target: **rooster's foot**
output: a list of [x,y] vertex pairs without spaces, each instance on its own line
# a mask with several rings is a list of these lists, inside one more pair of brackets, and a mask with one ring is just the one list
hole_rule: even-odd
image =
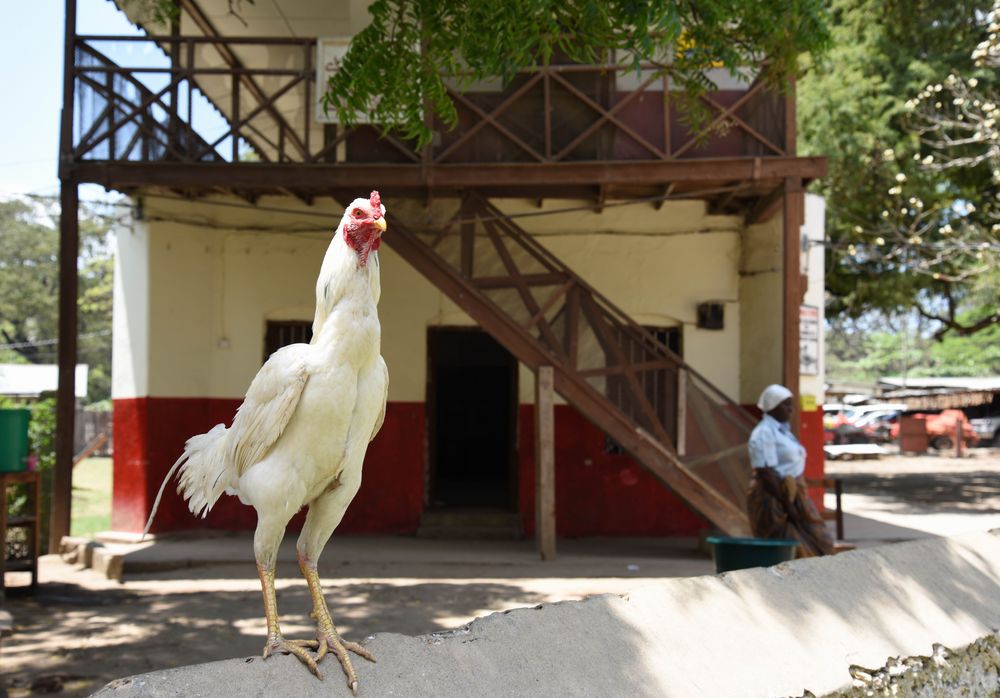
[[335,630],[331,632],[322,633],[314,640],[294,641],[316,650],[315,662],[320,662],[330,651],[337,657],[347,678],[348,685],[356,695],[358,684],[357,675],[352,664],[348,651],[352,652],[369,661],[376,662],[374,655],[359,643],[343,640]]
[[296,656],[301,662],[305,664],[314,675],[322,681],[323,677],[320,673],[317,664],[317,660],[312,657],[305,647],[313,647],[318,644],[316,640],[287,640],[280,636],[270,638],[264,648],[262,657],[266,659],[274,652],[289,654]]

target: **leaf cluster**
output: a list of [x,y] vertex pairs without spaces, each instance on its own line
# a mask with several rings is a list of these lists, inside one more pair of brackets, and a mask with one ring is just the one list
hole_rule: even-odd
[[[980,312],[973,298],[981,285],[973,272],[978,250],[959,244],[963,233],[970,238],[993,223],[989,209],[981,204],[994,196],[995,186],[988,168],[943,169],[927,166],[934,149],[912,129],[909,100],[952,72],[967,73],[975,70],[971,52],[984,37],[983,18],[990,5],[982,0],[939,3],[929,0],[832,0],[831,7],[833,47],[824,57],[807,59],[808,74],[799,82],[798,102],[800,153],[827,155],[830,173],[813,188],[827,198],[827,283],[829,315],[857,318],[869,312],[904,313],[915,307],[956,324],[959,311]],[[965,202],[975,203],[974,212],[965,210]],[[941,305],[949,306],[949,313],[940,313]],[[963,217],[961,231],[955,220]]]

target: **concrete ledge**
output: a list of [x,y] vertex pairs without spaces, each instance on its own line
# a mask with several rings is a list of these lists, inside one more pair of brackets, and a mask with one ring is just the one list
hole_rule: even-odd
[[[950,648],[965,648],[1000,627],[1000,531],[906,543],[721,575],[669,580],[635,590],[626,597],[608,596],[493,614],[454,631],[418,637],[381,634],[367,640],[379,664],[356,660],[362,696],[712,696],[820,695],[852,688],[851,667],[881,667],[890,657],[931,655],[935,642]],[[335,659],[327,657],[321,665],[327,680],[318,682],[294,658],[282,656],[270,659],[242,658],[151,673],[112,682],[98,696],[287,696],[350,695]]]
[[904,696],[908,698],[939,698],[943,696],[1000,696],[1000,635],[994,634],[980,639],[964,648],[953,651],[939,644],[934,645],[932,655],[891,659],[882,667],[876,670],[854,666],[849,670],[854,678],[854,687],[832,695],[828,698],[867,698],[871,696]]

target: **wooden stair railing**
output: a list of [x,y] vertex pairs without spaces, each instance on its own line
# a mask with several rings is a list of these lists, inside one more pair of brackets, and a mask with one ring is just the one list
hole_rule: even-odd
[[391,216],[385,243],[404,258],[533,371],[546,364],[554,367],[555,387],[560,394],[712,524],[732,535],[750,535],[745,508],[745,489],[749,473],[745,444],[754,420],[675,355],[649,331],[643,329],[478,193],[466,194],[448,224],[418,230]]

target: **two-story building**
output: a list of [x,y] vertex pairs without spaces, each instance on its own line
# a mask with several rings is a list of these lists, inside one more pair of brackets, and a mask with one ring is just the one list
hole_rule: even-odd
[[[378,188],[390,222],[380,254],[382,349],[391,374],[386,424],[367,452],[362,487],[340,531],[428,533],[449,527],[529,535],[552,520],[551,499],[558,535],[685,535],[707,527],[746,533],[744,494],[749,469],[744,444],[756,418],[746,409],[769,382],[798,388],[804,183],[824,173],[824,160],[795,156],[795,90],[775,92],[761,76],[712,71],[718,89],[704,98],[712,117],[701,132],[691,132],[664,76],[616,64],[582,65],[554,61],[524,73],[507,85],[487,83],[452,93],[460,119],[455,130],[438,129],[425,149],[366,124],[344,129],[319,110],[317,78],[367,20],[366,3],[282,0],[245,6],[238,21],[223,0],[180,0],[181,15],[169,32],[156,29],[133,3],[123,3],[130,19],[150,33],[131,37],[85,36],[75,32],[75,0],[67,0],[67,65],[61,170],[64,211],[74,211],[77,185],[92,182],[127,193],[134,207],[117,231],[114,338],[114,529],[141,531],[161,481],[188,437],[231,419],[250,381],[270,351],[310,337],[316,272],[345,202]],[[253,527],[254,511],[227,497],[203,521],[193,518],[170,488],[152,530]],[[534,410],[538,375],[551,375],[557,398],[551,421]],[[821,435],[807,429],[813,474],[822,472]],[[75,249],[75,218],[63,216],[64,251]],[[74,295],[73,269],[66,264],[63,289]],[[61,344],[64,362],[75,352],[72,341]],[[535,438],[554,427],[554,441]]]

